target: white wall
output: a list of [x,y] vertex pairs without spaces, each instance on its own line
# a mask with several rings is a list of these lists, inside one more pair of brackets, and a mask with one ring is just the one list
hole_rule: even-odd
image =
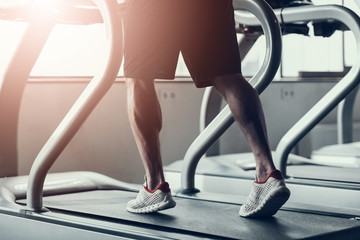
[[[141,162],[129,125],[126,113],[126,104],[125,87],[122,81],[118,81],[113,86],[59,158],[51,170],[53,172],[84,170],[100,172],[109,176],[129,182],[142,183],[144,172]],[[87,82],[55,82],[50,81],[33,81],[29,83],[25,90],[19,123],[19,174],[24,175],[28,174],[33,161],[43,145],[85,86]],[[198,89],[189,81],[176,81],[174,82],[158,82],[156,86],[163,112],[163,128],[161,134],[161,148],[164,165],[183,158],[189,146],[199,133],[199,113],[203,89]],[[271,148],[275,149],[279,141],[286,131],[324,94],[333,86],[334,82],[320,81],[322,82],[274,82],[261,96],[266,117]],[[234,124],[220,139],[220,154],[242,152],[250,152],[249,147],[238,127]],[[311,146],[311,139],[307,138],[300,146],[299,153],[308,154]],[[323,123],[336,123],[336,113],[332,113]],[[284,91],[293,91],[292,95],[284,96]],[[356,119],[359,119],[359,110],[356,106]],[[336,135],[334,138],[325,140],[336,142]]]
[[[143,181],[144,172],[141,162],[129,125],[127,117],[125,87],[123,82],[119,81],[115,83],[111,89],[97,107],[59,158],[51,170],[56,172],[67,171],[86,170],[99,172],[125,181],[139,183]],[[19,142],[18,146],[19,156],[19,163],[18,167],[20,175],[27,175],[33,161],[45,142],[56,127],[84,88],[88,82],[69,82],[33,81],[26,86],[21,109],[19,124]],[[166,82],[156,83],[157,89],[162,107],[164,124],[161,135],[163,161],[165,165],[183,158],[186,150],[190,144],[199,133],[199,111],[203,90],[195,88],[191,81],[181,82],[172,83]]]

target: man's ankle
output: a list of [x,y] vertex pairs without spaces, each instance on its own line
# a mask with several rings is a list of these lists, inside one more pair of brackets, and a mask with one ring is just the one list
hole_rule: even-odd
[[277,170],[274,168],[270,168],[268,169],[262,169],[257,171],[256,174],[256,182],[265,182],[268,178],[271,173]]

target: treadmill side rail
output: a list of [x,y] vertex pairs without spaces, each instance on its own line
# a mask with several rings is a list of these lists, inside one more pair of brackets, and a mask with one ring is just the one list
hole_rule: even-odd
[[[266,40],[266,54],[262,66],[249,82],[259,94],[271,83],[277,71],[280,64],[281,58],[282,43],[281,32],[278,20],[270,6],[262,0],[237,0],[235,5],[242,8],[234,10],[246,10],[254,14],[259,22],[261,23]],[[200,134],[191,145],[188,149],[185,155],[182,172],[181,187],[184,193],[196,192],[194,177],[197,165],[200,159],[212,145],[233,123],[234,119],[228,106],[226,106],[216,117]],[[257,24],[256,20],[254,24]]]
[[359,16],[349,9],[338,5],[323,5],[321,6],[309,6],[298,8],[293,8],[285,9],[282,13],[285,22],[304,20],[318,20],[330,18],[336,20],[345,24],[350,30],[354,34],[357,46],[357,59],[348,74],[342,79],[324,96],[285,134],[278,144],[274,158],[276,166],[286,176],[287,174],[286,169],[288,157],[291,150],[304,136],[332,110],[355,89],[357,88],[360,80],[360,20]]
[[42,204],[43,187],[46,175],[53,164],[72,138],[76,133],[98,103],[111,87],[117,76],[122,60],[122,23],[119,5],[117,0],[92,0],[98,6],[103,18],[106,28],[107,37],[108,43],[105,47],[108,55],[108,61],[103,63],[103,66],[100,67],[101,71],[95,76],[85,89],[63,120],[50,137],[39,153],[32,166],[29,177],[27,201],[27,209],[34,211],[42,211],[43,203]]

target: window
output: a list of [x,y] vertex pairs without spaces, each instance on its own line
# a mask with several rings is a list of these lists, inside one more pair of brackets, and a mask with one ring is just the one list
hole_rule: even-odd
[[[105,55],[102,47],[105,43],[105,32],[103,24],[96,24],[94,25],[81,26],[75,25],[57,25],[53,31],[31,74],[33,76],[93,76],[99,62],[104,61]],[[315,37],[312,32],[310,36],[304,36],[292,34],[284,36],[281,75],[285,77],[297,77],[301,71],[343,71],[344,66],[351,66],[356,54],[354,38],[351,33],[343,33],[339,31],[329,38]],[[26,23],[14,22],[0,21],[0,30],[1,34],[0,43],[0,73],[4,72],[5,68],[21,37],[26,27]],[[253,49],[249,53],[242,65],[244,75],[253,75],[263,62],[265,43],[264,38],[260,38]],[[348,0],[312,0],[316,4],[343,4],[360,14],[358,3],[360,1]],[[177,76],[190,76],[180,55]],[[122,75],[122,68],[118,75]]]

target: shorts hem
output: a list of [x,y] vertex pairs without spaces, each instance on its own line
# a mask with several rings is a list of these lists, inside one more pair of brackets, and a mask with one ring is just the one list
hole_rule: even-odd
[[124,76],[126,78],[143,79],[156,79],[169,80],[173,80],[175,79],[175,75],[163,74],[150,74],[132,73],[125,73]]
[[211,77],[201,78],[202,77],[193,78],[193,80],[195,84],[196,87],[199,88],[209,87],[214,85],[214,81],[213,83],[214,78],[225,76],[227,76],[237,74],[242,74],[242,72],[240,71],[235,71],[237,72],[233,72],[221,74],[217,74]]

